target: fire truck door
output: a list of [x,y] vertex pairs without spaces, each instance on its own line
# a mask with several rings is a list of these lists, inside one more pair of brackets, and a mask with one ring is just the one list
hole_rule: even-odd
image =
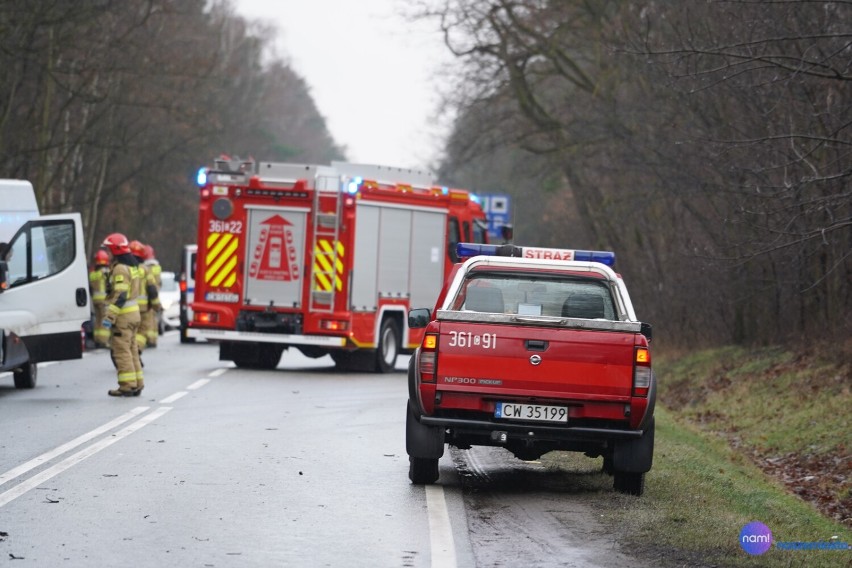
[[271,304],[281,307],[299,307],[301,302],[301,294],[303,274],[307,209],[283,208],[250,208],[248,214],[248,225],[249,229],[245,267],[245,304],[267,306]]

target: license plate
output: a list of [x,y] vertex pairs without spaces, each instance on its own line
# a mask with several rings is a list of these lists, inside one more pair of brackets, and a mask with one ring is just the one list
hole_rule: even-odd
[[495,409],[495,418],[515,420],[541,421],[548,422],[562,422],[564,423],[568,421],[568,412],[567,407],[558,406],[523,404],[498,402]]

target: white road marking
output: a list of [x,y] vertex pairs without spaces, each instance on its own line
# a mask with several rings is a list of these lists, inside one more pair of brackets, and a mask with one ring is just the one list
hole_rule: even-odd
[[109,437],[105,438],[70,456],[53,466],[32,477],[0,495],[0,507],[1,507],[59,474],[142,428],[172,409],[172,407],[158,407],[149,414]]
[[200,379],[187,387],[186,386],[187,390],[195,390],[205,385],[210,382],[210,379]]
[[171,404],[189,393],[186,391],[179,391],[159,401],[162,404]]
[[212,378],[218,377],[219,376],[225,373],[230,369],[228,368],[221,368],[211,372],[208,376]]
[[62,445],[0,475],[0,485],[12,480],[19,476],[60,455],[65,453],[135,417],[149,409],[151,407],[138,407],[113,420]]
[[457,562],[455,548],[450,521],[445,499],[443,487],[439,485],[426,485],[425,488],[430,532],[431,550],[431,567],[436,568],[456,568]]

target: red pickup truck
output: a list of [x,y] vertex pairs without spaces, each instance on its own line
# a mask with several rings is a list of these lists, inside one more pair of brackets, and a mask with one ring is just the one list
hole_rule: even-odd
[[576,451],[591,457],[603,457],[603,470],[613,475],[615,491],[641,496],[653,456],[656,385],[649,347],[652,326],[637,320],[623,279],[611,269],[615,254],[606,252],[460,243],[458,253],[469,260],[456,265],[438,299],[435,310],[415,309],[409,312],[410,328],[425,328],[424,338],[409,364],[409,396],[406,425],[406,446],[410,461],[409,477],[414,484],[430,484],[439,478],[438,463],[446,443],[464,450],[474,445],[504,447],[521,460],[534,460],[551,450]]

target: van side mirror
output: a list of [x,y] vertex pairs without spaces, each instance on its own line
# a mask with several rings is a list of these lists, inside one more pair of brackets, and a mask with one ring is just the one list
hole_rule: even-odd
[[640,333],[645,336],[648,342],[650,343],[652,339],[652,328],[651,324],[647,323],[641,323],[640,329]]
[[6,261],[0,261],[0,294],[4,291],[9,287],[8,278],[8,266]]
[[420,329],[426,327],[431,319],[431,310],[426,308],[422,308],[418,309],[413,309],[409,311],[408,323],[410,329]]

